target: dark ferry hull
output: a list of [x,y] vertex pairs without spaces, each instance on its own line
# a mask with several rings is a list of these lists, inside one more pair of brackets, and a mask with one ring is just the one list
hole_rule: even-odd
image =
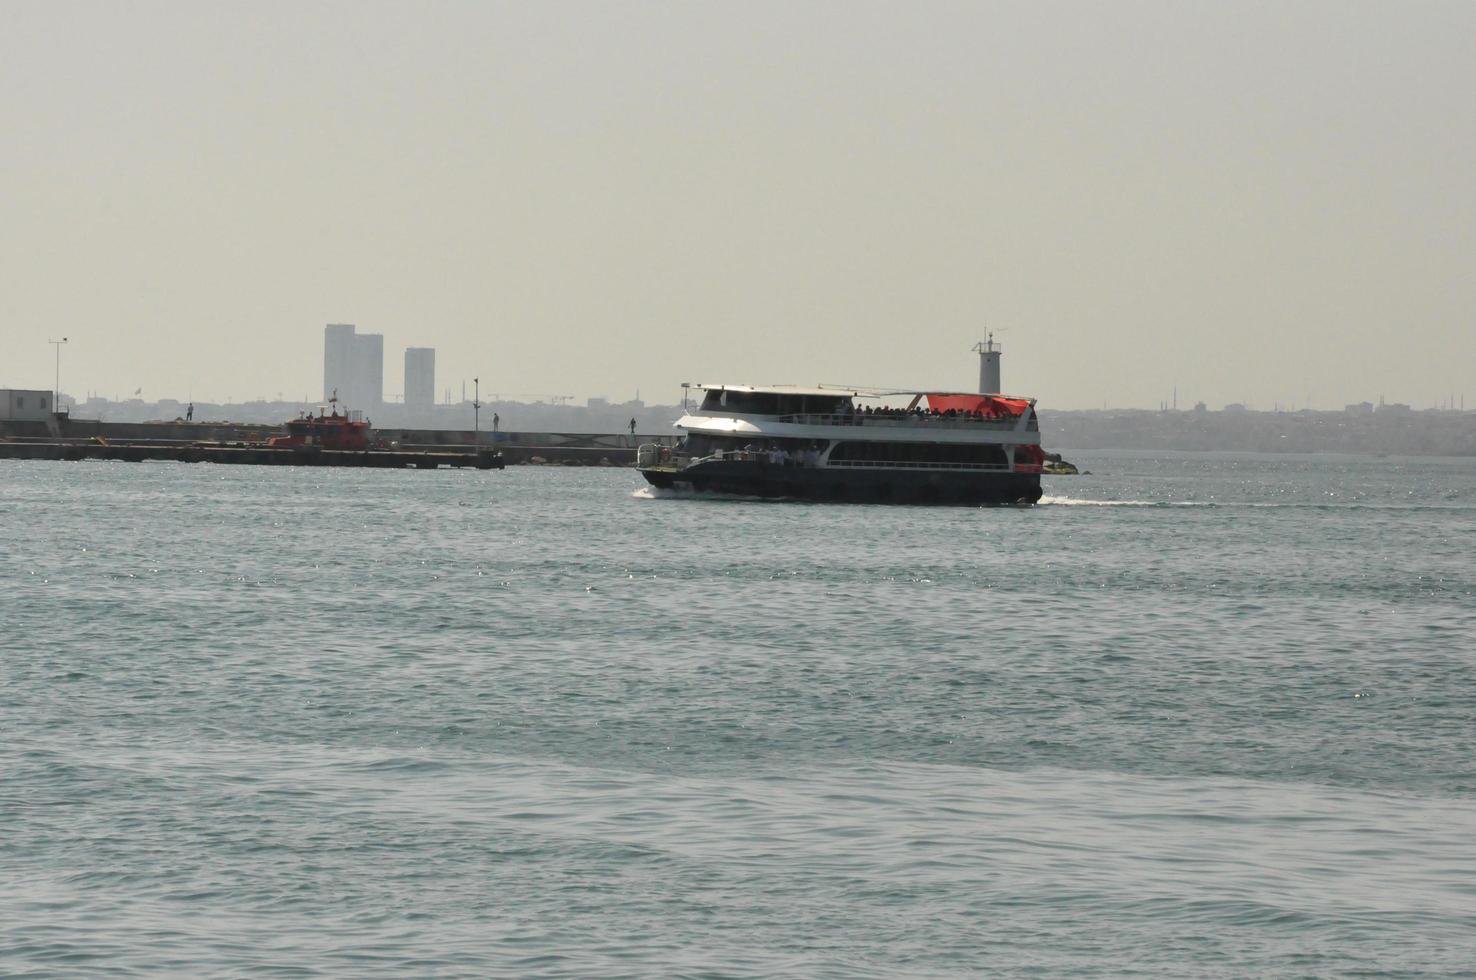
[[1012,505],[1037,503],[1042,494],[1038,473],[807,467],[792,467],[756,462],[702,462],[682,469],[661,467],[641,468],[642,474],[652,486],[746,496],[838,502],[969,505]]

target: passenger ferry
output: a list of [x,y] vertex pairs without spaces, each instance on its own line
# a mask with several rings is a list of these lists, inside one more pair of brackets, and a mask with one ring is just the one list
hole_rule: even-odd
[[[674,425],[686,434],[675,447],[648,444],[638,447],[637,467],[652,486],[743,495],[837,501],[991,505],[1032,504],[1040,499],[1043,456],[1034,399],[985,394],[818,387],[684,384],[701,397]],[[906,407],[881,407],[881,400],[906,402]],[[877,406],[858,404],[859,399],[876,400]]]

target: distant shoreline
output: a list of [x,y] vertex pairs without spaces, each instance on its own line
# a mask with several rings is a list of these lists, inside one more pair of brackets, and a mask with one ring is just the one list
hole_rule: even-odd
[[[1328,453],[1459,458],[1476,456],[1476,412],[1364,405],[1341,411],[1264,412],[1249,410],[1054,410],[1040,406],[1042,444],[1054,451],[1155,451],[1296,454]],[[681,406],[628,404],[588,406],[503,402],[482,405],[479,419],[482,432],[490,435],[494,415],[501,433],[626,434],[633,418],[642,440],[675,434],[670,425],[682,412]],[[403,406],[387,405],[369,415],[378,429],[452,433],[471,432],[477,420],[470,405],[440,405],[411,414]],[[297,403],[258,402],[235,405],[196,404],[194,433],[205,427],[278,426],[305,408]],[[125,402],[100,404],[95,401],[79,408],[71,421],[90,426],[122,424],[184,425],[175,421],[174,403]],[[7,427],[45,425],[0,420],[0,436],[7,435]],[[10,428],[13,435],[31,434]]]
[[1041,412],[1042,441],[1055,450],[1111,449],[1292,454],[1341,453],[1399,456],[1476,457],[1476,411],[1412,410],[1402,406],[1374,409],[1370,406],[1340,412],[1170,411],[1105,411]]

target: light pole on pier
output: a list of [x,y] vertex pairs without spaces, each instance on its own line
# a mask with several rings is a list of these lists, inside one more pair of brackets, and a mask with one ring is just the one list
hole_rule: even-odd
[[68,337],[64,337],[60,340],[48,340],[48,343],[54,345],[56,352],[55,385],[53,395],[52,409],[54,413],[60,411],[60,407],[59,400],[60,396],[59,389],[59,367],[60,347],[69,342]]
[[480,405],[479,394],[479,378],[474,378],[474,398],[472,403],[474,410],[474,442],[479,449],[480,445],[479,414]]

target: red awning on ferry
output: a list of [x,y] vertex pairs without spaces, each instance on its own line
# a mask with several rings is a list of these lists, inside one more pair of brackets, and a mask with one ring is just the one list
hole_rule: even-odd
[[1029,400],[987,395],[948,394],[926,394],[929,408],[935,412],[957,411],[970,414],[977,412],[987,417],[996,418],[1016,418],[1024,414],[1030,407]]

